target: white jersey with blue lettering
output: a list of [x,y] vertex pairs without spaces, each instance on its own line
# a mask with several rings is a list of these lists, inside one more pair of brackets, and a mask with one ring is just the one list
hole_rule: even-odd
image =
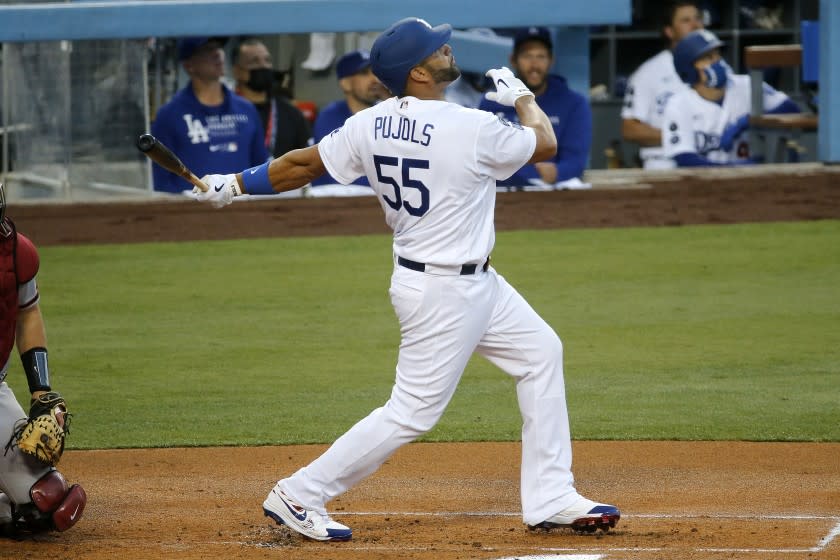
[[330,176],[347,185],[362,175],[366,175],[384,210],[386,222],[394,231],[394,254],[413,261],[443,266],[484,263],[494,246],[494,216],[496,180],[507,178],[529,160],[535,149],[536,137],[532,129],[502,119],[493,114],[442,101],[422,100],[407,96],[401,98],[393,97],[350,117],[343,126],[321,140],[318,150]]
[[[728,125],[733,123],[740,117],[751,112],[751,96],[750,79],[749,75],[729,75],[726,86],[726,92],[721,102],[710,101],[700,96],[695,89],[688,89],[673,96],[666,105],[662,130],[665,155],[670,158],[683,153],[695,153],[717,163],[730,163],[736,160],[750,157],[746,131],[736,138],[730,151],[720,149],[721,136]],[[763,90],[763,103],[767,111],[777,107],[788,98],[786,94],[778,91],[765,83]]]
[[[662,128],[663,113],[667,100],[677,92],[691,89],[680,78],[674,66],[672,50],[666,49],[644,62],[630,77],[624,97],[624,103],[621,113],[621,119],[636,119],[655,128]],[[645,168],[650,169],[673,167],[671,163],[665,156],[661,146],[642,147],[639,153]]]

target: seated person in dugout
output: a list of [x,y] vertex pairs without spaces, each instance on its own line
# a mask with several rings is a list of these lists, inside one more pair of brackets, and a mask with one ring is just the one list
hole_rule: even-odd
[[[336,62],[336,73],[339,85],[344,95],[344,99],[334,101],[323,108],[319,113],[315,121],[313,129],[313,142],[316,144],[335,129],[340,128],[349,117],[364,109],[371,107],[386,97],[387,93],[371,70],[370,52],[363,50],[355,50],[344,55]],[[313,186],[339,183],[327,173],[311,182]],[[368,180],[363,176],[351,183],[355,185],[369,186]]]
[[[498,182],[499,187],[522,187],[541,184],[550,185],[582,177],[588,160],[592,139],[592,118],[591,109],[587,98],[569,88],[564,77],[548,73],[553,63],[553,45],[549,30],[544,27],[531,27],[517,31],[510,62],[515,73],[535,95],[537,104],[549,116],[558,144],[556,155],[551,160],[525,165],[509,178]],[[518,122],[514,108],[483,99],[478,108],[492,112],[512,122]]]
[[[679,76],[690,88],[677,93],[668,99],[663,116],[662,141],[665,156],[670,158],[672,167],[719,166],[753,164],[761,161],[760,155],[750,153],[747,135],[751,105],[750,76],[734,74],[718,50],[724,43],[708,30],[698,30],[689,34],[678,43],[674,51],[674,65]],[[787,95],[763,83],[763,105],[769,113],[799,113],[800,109]]]

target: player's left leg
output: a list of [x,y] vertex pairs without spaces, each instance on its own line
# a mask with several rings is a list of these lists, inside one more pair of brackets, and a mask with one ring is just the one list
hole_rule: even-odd
[[[488,329],[478,346],[477,351],[516,379],[517,397],[523,420],[522,441],[521,492],[524,522],[530,526],[539,525],[556,516],[559,512],[572,511],[576,521],[578,516],[585,517],[592,508],[590,502],[576,492],[572,470],[572,451],[563,373],[563,346],[555,332],[505,279],[492,269],[488,272],[497,284],[496,306]],[[579,515],[579,509],[587,509]]]

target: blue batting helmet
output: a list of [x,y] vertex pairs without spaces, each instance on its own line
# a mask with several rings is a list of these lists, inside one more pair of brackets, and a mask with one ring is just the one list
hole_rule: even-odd
[[371,64],[374,75],[395,95],[401,96],[406,85],[410,70],[446,43],[451,36],[452,28],[448,23],[433,27],[423,19],[410,17],[394,23],[375,40],[371,50]]
[[724,45],[724,43],[712,32],[705,30],[696,30],[686,35],[676,46],[673,52],[674,66],[677,73],[683,82],[692,85],[700,81],[699,75],[693,63],[699,58],[711,51]]

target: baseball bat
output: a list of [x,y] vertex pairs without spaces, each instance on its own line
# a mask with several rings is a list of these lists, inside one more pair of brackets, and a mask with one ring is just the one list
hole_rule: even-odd
[[137,143],[137,148],[153,161],[165,169],[182,177],[201,190],[205,192],[208,190],[208,186],[192,173],[180,159],[168,148],[151,134],[146,133],[139,136]]

